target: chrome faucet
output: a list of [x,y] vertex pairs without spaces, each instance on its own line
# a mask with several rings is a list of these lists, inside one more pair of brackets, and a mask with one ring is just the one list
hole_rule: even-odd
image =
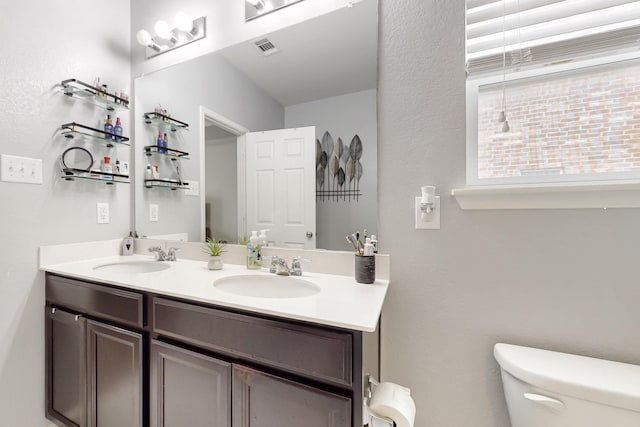
[[179,248],[170,247],[166,253],[159,245],[154,247],[149,247],[148,251],[156,254],[156,261],[176,261],[176,253],[179,249]]
[[308,259],[299,256],[295,256],[292,261],[290,274],[293,276],[302,276],[303,272],[301,267],[301,263],[302,261],[309,262],[312,260]]
[[291,272],[287,264],[286,260],[277,256],[272,256],[271,259],[272,259],[270,268],[270,272],[278,275],[289,276]]
[[288,267],[286,260],[280,257],[276,256],[272,256],[271,259],[270,272],[278,275],[289,276],[302,276],[303,272],[302,273],[301,262],[304,261],[311,261],[299,256],[294,257],[291,264],[291,268]]

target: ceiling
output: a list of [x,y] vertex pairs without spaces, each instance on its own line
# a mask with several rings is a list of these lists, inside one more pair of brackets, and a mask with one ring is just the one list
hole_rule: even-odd
[[264,36],[280,51],[268,57],[254,44],[263,37],[225,49],[221,53],[231,63],[285,107],[315,100],[373,88],[377,87],[377,0],[362,0],[354,3],[352,7],[346,7],[325,15]]

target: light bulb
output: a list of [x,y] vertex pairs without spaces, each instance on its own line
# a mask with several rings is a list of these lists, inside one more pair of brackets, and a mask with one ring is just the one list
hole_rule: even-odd
[[166,21],[162,20],[160,20],[155,23],[154,30],[157,35],[163,39],[170,40],[171,40],[176,37],[174,37],[169,26]]
[[152,38],[148,31],[142,29],[138,31],[136,36],[137,38],[138,43],[146,47],[151,46],[153,43]]
[[505,133],[510,131],[510,127],[508,122],[506,119],[503,124],[502,131],[503,132]]
[[248,2],[258,10],[262,9],[264,7],[264,3],[263,0],[247,0]]
[[186,32],[191,32],[193,28],[193,22],[189,16],[189,15],[184,12],[181,11],[176,15],[174,20],[175,24],[176,27],[180,30]]

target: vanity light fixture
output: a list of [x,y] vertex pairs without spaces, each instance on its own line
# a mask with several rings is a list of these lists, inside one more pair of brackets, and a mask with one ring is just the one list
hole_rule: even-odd
[[304,0],[243,0],[245,4],[245,20],[247,22],[259,17],[299,2]]
[[169,24],[164,20],[160,20],[155,23],[154,28],[156,36],[152,37],[148,31],[143,29],[139,30],[137,34],[137,39],[139,43],[147,48],[145,53],[147,59],[183,46],[206,37],[206,19],[204,16],[193,20],[184,12],[179,12],[176,16],[174,21],[175,27],[171,28]]

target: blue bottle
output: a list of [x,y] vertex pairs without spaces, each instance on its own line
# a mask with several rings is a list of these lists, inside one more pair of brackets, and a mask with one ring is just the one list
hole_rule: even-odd
[[121,122],[119,117],[117,117],[115,126],[113,128],[113,133],[117,135],[114,140],[118,142],[122,141],[123,128],[122,127]]
[[156,142],[157,147],[157,151],[160,153],[163,153],[163,143],[162,132],[160,131],[159,130]]
[[163,142],[162,140],[162,145],[163,153],[168,153],[168,137],[166,133],[164,133]]

